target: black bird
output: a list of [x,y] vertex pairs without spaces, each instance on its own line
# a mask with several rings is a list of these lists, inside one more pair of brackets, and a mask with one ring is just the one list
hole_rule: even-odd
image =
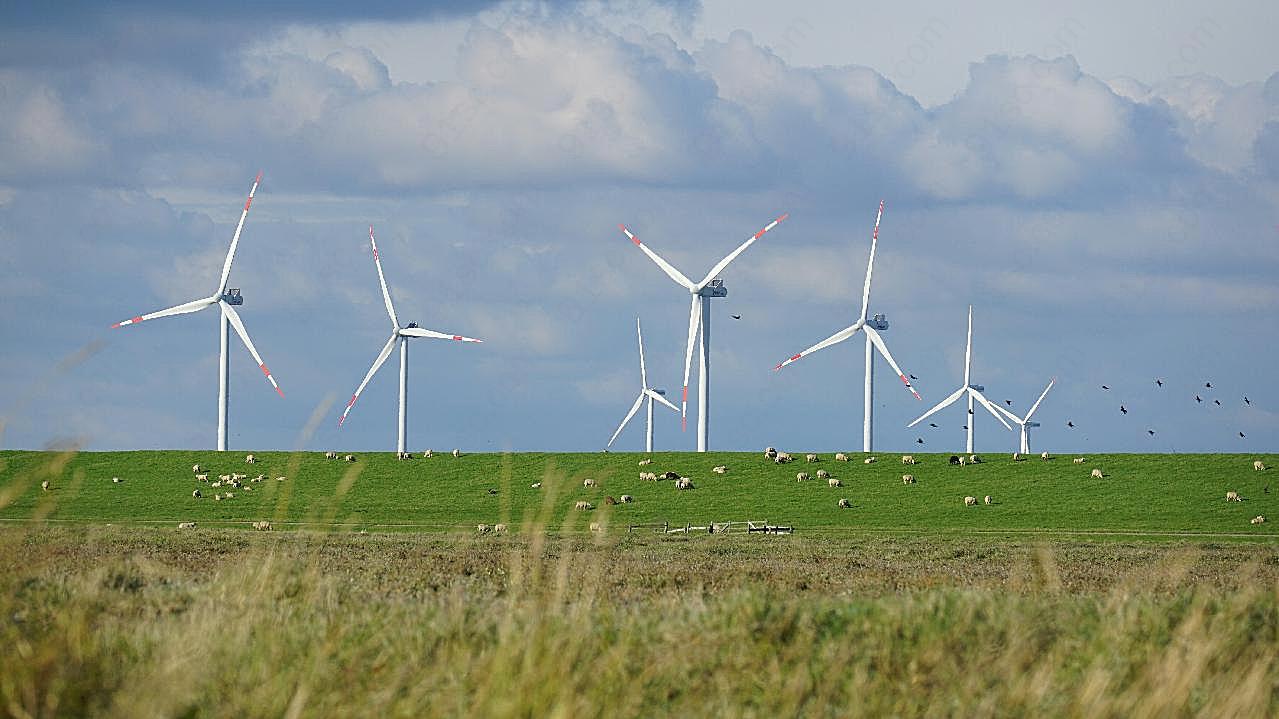
[[917,379],[919,378],[912,374],[908,374],[909,378],[913,380],[919,380]]
[[741,315],[740,315],[733,314],[729,316],[731,317],[735,320],[739,320],[741,319]]
[[936,428],[939,426],[934,423],[930,423],[930,427]]
[[969,415],[971,415],[975,412],[971,409],[967,410],[967,411]]
[[1221,405],[1221,404],[1220,400],[1216,399],[1214,399],[1214,403],[1219,406]]
[[1239,432],[1239,437],[1244,438],[1245,438],[1245,434],[1243,432]]
[[1122,405],[1120,407],[1121,414],[1122,412],[1125,416],[1127,413],[1126,406]]
[[1155,379],[1156,383],[1159,387],[1163,387],[1163,383],[1161,379],[1157,378]]
[[1005,403],[1010,407],[1012,406],[1012,401],[1007,399],[1004,399]]
[[919,444],[924,444],[924,440],[921,438],[917,438],[916,442]]
[[1200,396],[1196,394],[1195,397],[1196,402],[1198,403],[1202,403],[1203,400],[1202,400]]
[[1150,429],[1147,429],[1148,433],[1150,436],[1154,436],[1155,435],[1155,431]]
[[1251,404],[1249,399],[1245,396],[1244,395],[1243,399],[1246,405],[1250,405]]
[[969,426],[965,425],[961,428],[964,430],[967,430]]
[[1104,390],[1110,390],[1110,387],[1105,385],[1101,385],[1101,388]]
[[1075,425],[1074,425],[1072,421],[1068,421],[1066,425],[1070,428],[1074,428]]
[[1212,386],[1211,382],[1206,382],[1205,385],[1206,388],[1212,388]]

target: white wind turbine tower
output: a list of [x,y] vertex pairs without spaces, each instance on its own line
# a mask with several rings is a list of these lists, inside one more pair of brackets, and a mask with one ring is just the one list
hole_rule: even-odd
[[664,398],[664,390],[650,388],[647,383],[643,344],[639,318],[637,316],[637,334],[639,345],[639,352],[641,379],[641,390],[633,405],[611,438],[606,446],[606,451],[612,445],[626,425],[636,413],[645,399],[648,399],[647,411],[646,452],[651,454],[653,450],[653,402],[657,401],[677,412],[680,409]]
[[861,312],[858,320],[852,325],[777,365],[774,370],[778,370],[812,353],[850,338],[860,330],[865,336],[864,416],[863,437],[863,452],[872,452],[873,355],[872,346],[880,352],[916,399],[922,399],[890,354],[878,331],[887,329],[888,325],[881,314],[867,318],[873,266],[877,244],[877,236],[884,205],[881,199],[872,235],[872,242],[864,284]]
[[1052,387],[1055,383],[1055,376],[1050,381],[1043,392],[1027,413],[1024,418],[1020,418],[1007,409],[996,405],[999,410],[1020,426],[1020,437],[1019,452],[1023,454],[1029,454],[1029,428],[1042,426],[1039,422],[1030,421],[1032,417]]
[[234,328],[266,378],[280,396],[284,397],[283,393],[252,343],[243,323],[233,306],[243,305],[243,297],[238,289],[227,289],[228,277],[241,233],[256,190],[263,174],[259,172],[253,183],[227,253],[216,292],[210,296],[166,309],[139,316],[113,324],[114,329],[152,319],[195,312],[216,304],[220,309],[220,326],[218,420],[217,451],[227,450],[228,390],[228,324]]
[[691,300],[684,380],[681,407],[682,427],[686,429],[688,386],[693,350],[700,324],[701,330],[699,363],[698,422],[697,452],[708,451],[709,416],[710,402],[709,394],[710,376],[710,325],[711,315],[709,299],[727,297],[727,289],[718,276],[737,256],[766,233],[788,217],[784,214],[769,223],[716,264],[700,282],[695,283],[647,247],[624,225],[618,225],[623,233],[651,259],[671,278],[690,292]]
[[408,338],[433,338],[475,343],[483,342],[482,340],[420,328],[415,322],[401,327],[395,312],[383,272],[372,226],[369,227],[369,236],[372,248],[372,255],[375,262],[385,306],[392,324],[392,334],[349,401],[339,420],[339,427],[341,427],[359,396],[374,375],[394,350],[396,343],[400,343],[400,363],[398,417],[397,452],[404,453],[406,448],[407,414]]
[[964,395],[968,394],[966,452],[970,453],[974,452],[974,432],[975,418],[973,406],[975,400],[989,411],[1008,431],[1012,429],[999,413],[996,407],[986,399],[982,393],[985,387],[971,383],[972,317],[972,308],[970,304],[968,315],[968,326],[964,370],[964,384],[956,391],[908,425],[912,427],[938,411],[948,406]]

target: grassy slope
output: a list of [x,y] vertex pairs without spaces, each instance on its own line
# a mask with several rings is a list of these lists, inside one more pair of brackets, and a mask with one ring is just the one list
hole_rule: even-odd
[[[882,455],[875,465],[834,462],[829,454],[820,463],[777,466],[754,453],[661,453],[649,470],[672,470],[693,478],[697,489],[680,493],[670,483],[637,480],[639,454],[482,454],[398,462],[389,453],[361,455],[355,464],[326,460],[318,453],[258,452],[258,465],[244,465],[242,454],[201,451],[156,451],[60,454],[0,451],[0,519],[42,518],[101,522],[196,521],[213,524],[269,519],[282,522],[347,522],[370,527],[405,525],[461,527],[481,522],[539,522],[553,527],[580,528],[589,520],[618,525],[669,521],[674,524],[751,520],[793,524],[801,528],[855,528],[925,530],[1086,530],[1236,533],[1274,538],[1279,532],[1279,482],[1266,494],[1277,470],[1253,471],[1253,458],[1279,465],[1278,455],[1102,455],[1076,466],[1069,457],[1012,463],[1006,455],[990,455],[984,465],[948,467],[946,455],[917,454],[920,465],[903,468],[896,455]],[[214,502],[215,490],[192,479],[191,465],[198,462],[215,475],[235,471],[272,478],[228,501]],[[846,486],[830,489],[824,480],[795,481],[797,471],[829,470]],[[964,508],[961,497],[994,495],[996,505]],[[637,498],[632,505],[606,508],[603,498],[626,493]],[[595,502],[596,510],[586,514],[570,509],[579,498]],[[1223,495],[1233,488],[1248,500],[1227,505]],[[915,486],[904,486],[899,477],[907,470],[919,479]],[[853,509],[838,510],[835,502],[843,496],[853,501]],[[726,477],[709,472],[716,463],[729,465]],[[1088,478],[1094,466],[1107,473],[1103,481]],[[1265,514],[1271,521],[1254,527],[1247,520]],[[598,480],[599,488],[582,488],[585,476]],[[194,500],[190,492],[199,485],[207,498]],[[51,480],[51,491],[42,493],[39,482]]]

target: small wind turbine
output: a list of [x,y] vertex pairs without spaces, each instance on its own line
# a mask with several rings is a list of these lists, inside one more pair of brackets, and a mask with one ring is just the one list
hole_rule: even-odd
[[882,314],[867,318],[873,266],[877,244],[878,229],[884,206],[881,199],[872,235],[872,242],[864,284],[861,312],[859,318],[852,326],[848,327],[777,365],[774,370],[778,370],[812,353],[850,338],[860,330],[865,334],[864,421],[863,434],[863,452],[872,452],[873,345],[880,352],[916,399],[922,399],[912,386],[908,377],[896,363],[879,335],[879,331],[887,329],[888,325]]
[[415,322],[401,328],[395,312],[383,272],[372,226],[369,227],[369,236],[372,248],[372,255],[376,266],[385,306],[392,324],[392,334],[349,401],[339,420],[339,427],[341,427],[359,396],[374,375],[390,355],[399,341],[401,350],[400,359],[397,452],[406,452],[408,357],[408,339],[418,337],[444,339],[465,342],[480,343],[482,340],[420,328]]
[[699,364],[698,425],[697,452],[708,451],[709,416],[710,354],[710,305],[706,299],[727,297],[727,289],[718,276],[738,255],[765,234],[787,218],[786,213],[769,223],[714,266],[702,281],[695,283],[647,247],[624,225],[619,225],[622,232],[671,278],[691,293],[691,303],[681,407],[682,427],[686,429],[688,387],[692,356],[700,322],[701,331]]
[[999,413],[996,407],[986,399],[982,393],[984,386],[971,384],[972,324],[972,307],[970,304],[968,316],[968,328],[964,370],[964,384],[952,394],[906,426],[912,427],[938,411],[948,406],[964,395],[968,395],[967,435],[966,452],[971,453],[975,450],[973,442],[975,419],[973,404],[975,400],[988,410],[1008,431],[1012,429]]
[[653,402],[657,401],[677,412],[680,409],[664,398],[664,390],[650,388],[647,384],[642,337],[639,318],[637,316],[637,333],[639,345],[639,352],[641,379],[641,390],[633,405],[607,444],[606,449],[610,448],[626,425],[638,411],[645,398],[648,398],[647,415],[646,444],[646,452],[653,453]]
[[1029,454],[1029,428],[1042,426],[1039,422],[1032,422],[1031,418],[1055,383],[1055,376],[1050,381],[1043,392],[1027,413],[1025,418],[1020,418],[1005,408],[994,405],[1003,413],[1020,426],[1020,438],[1019,451],[1023,454]]
[[267,379],[281,397],[283,393],[252,343],[243,323],[233,306],[243,305],[243,298],[239,289],[228,289],[227,284],[232,263],[245,220],[263,173],[259,172],[253,183],[224,262],[217,290],[212,296],[196,300],[166,309],[139,316],[113,324],[112,329],[139,323],[146,320],[195,312],[215,304],[220,307],[220,326],[218,420],[217,451],[227,450],[228,372],[228,324],[233,327]]

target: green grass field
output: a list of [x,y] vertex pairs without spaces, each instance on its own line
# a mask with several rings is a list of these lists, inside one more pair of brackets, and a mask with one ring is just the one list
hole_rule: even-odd
[[[258,464],[245,465],[243,452],[153,451],[62,454],[0,451],[0,519],[117,523],[174,523],[193,520],[208,526],[229,526],[267,519],[279,528],[334,525],[370,529],[450,530],[500,522],[574,532],[595,521],[613,527],[667,522],[675,526],[751,520],[796,526],[800,530],[866,530],[908,532],[985,532],[1194,534],[1273,538],[1279,534],[1279,483],[1277,470],[1254,471],[1253,460],[1279,465],[1279,455],[1097,455],[1076,466],[1070,456],[1012,462],[1008,455],[988,455],[982,465],[950,467],[947,455],[916,454],[919,465],[902,466],[899,455],[879,455],[878,463],[836,462],[826,453],[818,463],[775,464],[754,453],[658,453],[650,467],[637,466],[643,454],[482,454],[397,461],[391,453],[361,454],[355,463],[327,460],[319,453],[256,452]],[[225,491],[194,480],[191,465],[199,462],[212,476],[237,472],[269,479],[234,492],[235,498],[216,502],[212,495]],[[670,481],[639,481],[640,470],[674,471],[693,479],[696,489],[678,492]],[[796,472],[819,469],[830,471],[845,486],[831,489],[825,480],[795,481]],[[992,506],[964,507],[963,496],[994,497]],[[634,496],[632,505],[606,506],[605,497]],[[590,500],[596,508],[586,513],[571,509],[577,500]],[[1224,502],[1228,490],[1240,492],[1245,502]],[[709,471],[718,463],[730,467],[724,476]],[[902,485],[902,473],[914,474],[917,484]],[[1259,514],[1271,520],[1258,526],[1248,521]],[[1104,471],[1104,479],[1089,478],[1093,467]],[[851,500],[851,509],[837,508],[840,497]],[[584,478],[596,479],[597,488],[583,488]],[[197,486],[205,497],[193,499]]]

